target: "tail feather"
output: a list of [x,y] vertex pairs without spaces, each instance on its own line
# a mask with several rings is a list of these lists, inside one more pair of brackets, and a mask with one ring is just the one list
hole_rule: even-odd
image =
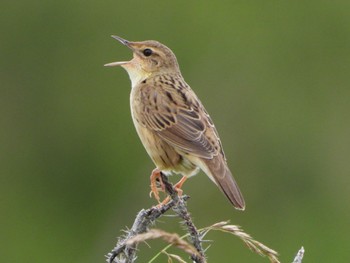
[[225,160],[221,156],[217,156],[212,159],[201,159],[205,165],[203,168],[204,172],[214,181],[236,209],[243,210],[245,209],[245,202],[240,190],[227,165]]

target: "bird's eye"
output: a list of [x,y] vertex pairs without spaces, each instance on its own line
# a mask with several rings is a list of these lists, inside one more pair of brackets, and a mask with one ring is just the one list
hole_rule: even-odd
[[152,55],[153,51],[152,50],[147,48],[148,49],[143,50],[143,52],[144,56],[148,57],[148,56]]

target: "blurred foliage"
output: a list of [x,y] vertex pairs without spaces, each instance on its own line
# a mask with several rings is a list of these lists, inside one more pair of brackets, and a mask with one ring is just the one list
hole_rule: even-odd
[[[103,256],[112,248],[121,229],[131,224],[138,210],[156,203],[149,197],[149,175],[153,167],[134,130],[129,111],[130,82],[123,69],[103,68],[104,63],[131,58],[130,51],[109,37],[112,33],[133,40],[157,39],[172,48],[177,55],[183,74],[211,114],[220,133],[228,160],[245,196],[247,208],[244,213],[233,210],[225,198],[203,174],[193,177],[183,188],[191,197],[189,207],[199,228],[228,218],[232,224],[238,224],[259,240],[281,253],[281,262],[290,262],[302,244],[306,250],[305,261],[315,262],[349,262],[349,212],[350,135],[350,76],[350,28],[350,1],[154,1],[11,1],[1,1],[0,32],[0,95],[0,161],[0,226],[1,262],[104,262]],[[208,252],[209,260],[218,262],[268,262],[247,250],[233,237],[216,233],[208,237],[214,241]],[[152,249],[141,247],[140,263],[151,258],[160,244],[151,243]],[[159,223],[157,227],[176,232],[182,231],[175,219]]]

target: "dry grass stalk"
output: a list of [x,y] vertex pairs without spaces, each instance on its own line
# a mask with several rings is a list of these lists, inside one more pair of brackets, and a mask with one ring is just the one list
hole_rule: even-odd
[[250,249],[256,253],[262,256],[267,256],[269,259],[271,263],[280,263],[280,262],[277,257],[278,253],[277,252],[252,238],[249,234],[245,233],[239,226],[235,225],[228,225],[229,221],[224,221],[212,225],[204,229],[205,232],[209,232],[211,230],[217,230],[228,233],[232,234],[240,238],[248,247]]
[[188,263],[179,256],[174,254],[170,254],[166,252],[162,252],[168,256],[168,263],[173,263],[173,259],[175,259],[178,261],[176,262],[183,263]]
[[[190,244],[184,240],[179,237],[176,233],[170,233],[157,229],[152,229],[148,231],[148,232],[137,235],[129,239],[126,243],[128,245],[134,245],[147,240],[160,238],[162,239],[173,246],[177,247],[181,249],[190,255],[194,255],[197,257],[201,257],[197,250]],[[174,258],[179,259],[173,256],[171,256]]]

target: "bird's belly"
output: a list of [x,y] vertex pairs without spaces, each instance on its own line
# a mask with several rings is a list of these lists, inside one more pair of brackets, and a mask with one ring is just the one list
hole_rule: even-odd
[[154,132],[142,126],[138,122],[138,120],[134,119],[134,124],[141,141],[145,148],[148,154],[151,158],[155,165],[161,170],[165,172],[173,172],[181,174],[184,176],[191,176],[197,173],[199,169],[196,165],[187,158],[185,154],[178,151],[172,146],[167,143]]

